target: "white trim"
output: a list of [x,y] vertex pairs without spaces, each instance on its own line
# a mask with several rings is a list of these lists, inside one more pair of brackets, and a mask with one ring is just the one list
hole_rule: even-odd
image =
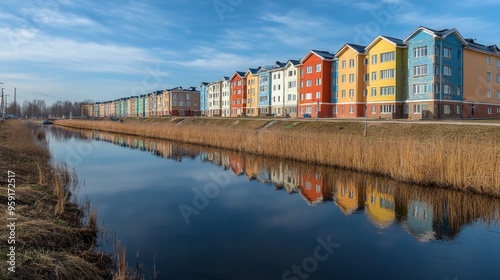
[[464,104],[472,104],[477,105],[475,104],[480,105],[487,105],[500,106],[500,103],[489,103],[481,102],[467,101],[463,101]]

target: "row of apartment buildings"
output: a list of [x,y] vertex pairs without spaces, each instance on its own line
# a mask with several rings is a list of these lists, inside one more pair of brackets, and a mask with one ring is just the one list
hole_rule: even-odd
[[397,118],[420,119],[463,118],[500,118],[500,50],[496,45],[486,46],[465,38],[455,29],[435,30],[420,26],[404,40],[380,35],[368,45],[346,44],[335,53],[311,49],[302,59],[277,62],[273,65],[250,68],[246,71],[237,71],[216,81],[201,83],[199,93],[195,88],[185,89],[179,88],[155,92],[150,94],[88,105],[86,109],[93,117],[126,116],[201,115],[226,117],[271,115],[276,116],[303,117],[307,114],[314,118],[354,118],[361,117],[393,119]]
[[200,93],[194,86],[187,89],[180,87],[175,88],[157,91],[141,95],[122,98],[114,100],[83,105],[82,109],[83,113],[82,115],[88,117],[96,117],[100,118],[115,117],[138,117],[171,116],[192,116],[201,115],[200,108]]
[[441,118],[477,118],[500,117],[500,50],[496,45],[488,46],[477,43],[472,39],[466,39],[455,29],[435,30],[420,26],[404,40],[380,35],[368,45],[345,44],[337,53],[315,50],[311,50],[300,60],[291,60],[270,66],[251,68],[245,72],[237,71],[230,77],[224,77],[220,80],[208,83],[201,83],[201,113],[207,116],[257,116],[268,115],[298,117],[308,114],[312,117],[354,118],[358,117],[428,119]]

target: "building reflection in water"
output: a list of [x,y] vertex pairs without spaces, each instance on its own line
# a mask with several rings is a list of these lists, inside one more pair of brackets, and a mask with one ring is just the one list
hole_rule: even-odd
[[178,161],[187,158],[193,159],[198,157],[202,160],[232,171],[237,176],[246,176],[248,180],[255,180],[261,183],[273,184],[278,190],[283,190],[290,194],[299,193],[308,205],[315,206],[322,204],[336,205],[346,215],[365,213],[374,226],[382,229],[399,224],[419,241],[425,242],[435,239],[453,239],[465,225],[477,222],[498,226],[499,220],[500,199],[454,191],[400,183],[390,179],[361,173],[324,167],[315,167],[310,165],[231,151],[166,141],[109,133],[62,129],[50,126],[54,136],[60,140],[75,138],[104,141],[128,148],[142,150],[157,156]]

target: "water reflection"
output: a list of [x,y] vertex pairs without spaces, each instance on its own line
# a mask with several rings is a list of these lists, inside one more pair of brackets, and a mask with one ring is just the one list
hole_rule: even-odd
[[300,194],[308,205],[315,206],[322,204],[335,205],[346,216],[361,214],[366,214],[372,224],[378,228],[383,229],[396,225],[401,226],[419,241],[426,242],[434,239],[449,240],[454,239],[465,225],[480,222],[489,225],[498,225],[499,219],[500,199],[454,191],[430,188],[401,183],[385,178],[354,172],[304,164],[231,151],[139,137],[100,132],[62,129],[51,126],[52,135],[59,140],[76,138],[109,142],[127,148],[145,151],[159,157],[180,161],[199,157],[201,161],[214,164],[232,172],[237,176],[245,176],[249,180],[255,180],[264,184],[271,184],[279,191],[290,194]]

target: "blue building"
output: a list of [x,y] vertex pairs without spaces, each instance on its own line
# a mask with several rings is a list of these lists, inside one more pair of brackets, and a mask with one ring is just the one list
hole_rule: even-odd
[[206,115],[207,105],[207,87],[209,83],[205,82],[202,82],[200,86],[200,111],[202,116],[204,116]]
[[456,29],[435,30],[424,27],[420,27],[404,40],[408,47],[408,95],[407,104],[405,111],[410,119],[456,118],[461,116],[461,112],[456,112],[457,109],[451,110],[449,108],[459,108],[463,98],[463,52],[466,42]]
[[270,78],[270,74],[269,70],[274,69],[274,66],[263,66],[258,72],[259,79],[258,102],[258,112],[259,116],[264,116],[271,113],[271,87],[272,79]]

